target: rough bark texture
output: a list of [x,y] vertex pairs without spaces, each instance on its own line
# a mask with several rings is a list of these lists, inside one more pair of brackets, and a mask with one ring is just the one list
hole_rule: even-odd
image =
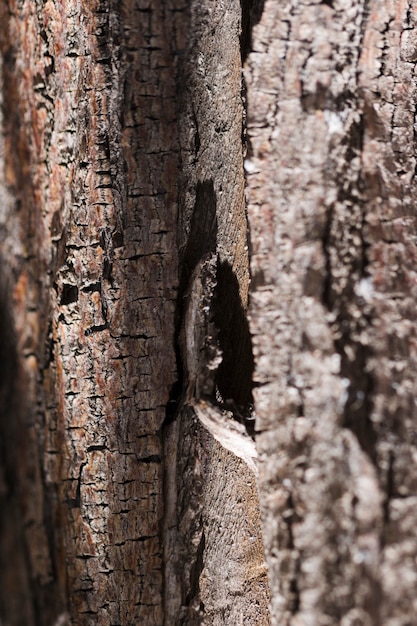
[[[417,4],[412,0],[215,0],[122,0],[0,0],[1,89],[0,176],[0,620],[9,626],[236,624],[307,626],[404,626],[415,623],[417,570],[416,330],[415,83]],[[257,469],[230,452],[208,428],[211,419],[251,446],[254,434],[259,455]],[[247,97],[247,151],[246,160],[249,242],[244,198],[245,102]]]
[[22,485],[24,550],[30,579],[33,619],[17,618],[10,606],[11,589],[2,587],[5,622],[50,624],[67,610],[71,624],[160,624],[162,620],[162,549],[159,529],[163,511],[161,426],[175,370],[173,335],[177,277],[175,234],[179,147],[177,134],[175,64],[186,22],[184,5],[174,1],[152,6],[147,2],[35,2],[3,3],[1,19],[4,62],[6,184],[15,202],[10,218],[3,226],[20,247],[12,258],[14,315],[25,405],[13,454],[19,459],[11,485]]
[[416,299],[415,128],[416,3],[412,1],[278,2],[266,0],[260,22],[253,31],[253,49],[245,70],[248,87],[248,130],[251,149],[247,164],[252,255],[251,327],[254,346],[260,485],[264,534],[270,581],[273,625],[404,625],[416,622],[416,494],[415,399],[416,376],[415,303]]
[[6,625],[102,624],[244,623],[268,624],[268,592],[255,479],[244,463],[223,449],[188,411],[177,409],[187,374],[178,349],[184,295],[195,265],[206,252],[218,253],[216,312],[223,363],[215,383],[225,399],[248,406],[253,365],[246,317],[249,272],[244,194],[239,4],[140,0],[82,2],[13,0],[0,4],[3,97],[1,199],[2,283],[0,318],[2,370],[0,476],[1,569],[0,614]]
[[[210,252],[218,255],[217,280],[214,307],[214,319],[223,360],[212,384],[211,394],[214,400],[215,386],[222,397],[245,410],[251,401],[251,382],[253,359],[246,315],[249,277],[247,227],[245,211],[242,140],[243,125],[240,32],[241,8],[237,1],[213,3],[209,0],[192,4],[191,33],[182,67],[181,118],[182,176],[179,233],[181,271],[177,309],[177,324],[184,323],[186,304],[193,272],[201,259]],[[200,424],[196,414],[183,398],[188,392],[198,400],[199,390],[189,389],[191,372],[182,354],[180,367],[181,383],[178,415],[167,431],[168,473],[176,466],[176,485],[172,482],[172,513],[165,518],[170,539],[166,552],[168,575],[166,624],[212,624],[269,623],[268,592],[260,526],[259,504],[254,473],[245,464],[219,445]],[[207,393],[208,378],[200,383]]]

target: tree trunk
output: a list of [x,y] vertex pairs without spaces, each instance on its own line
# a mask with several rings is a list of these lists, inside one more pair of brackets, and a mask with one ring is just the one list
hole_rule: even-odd
[[[251,398],[252,357],[246,316],[249,271],[243,171],[240,24],[239,2],[211,3],[152,2],[36,3],[28,1],[2,3],[4,200],[2,224],[4,290],[2,336],[10,342],[4,360],[16,355],[17,370],[10,402],[4,401],[1,426],[3,481],[1,611],[6,624],[151,624],[200,623],[203,617],[213,623],[268,622],[268,594],[255,475],[249,468],[208,434],[189,405],[190,374],[185,369],[180,338],[191,274],[205,254],[213,253],[218,270],[216,305],[224,372],[215,386],[246,410]],[[232,324],[245,336],[244,346],[228,334]],[[232,305],[224,310],[224,293]],[[6,376],[3,389],[11,389]]]
[[113,1],[94,2],[9,0],[0,2],[1,85],[0,184],[1,279],[0,284],[0,620],[10,626],[233,624],[406,626],[416,614],[415,469],[415,269],[415,147],[414,22],[417,14],[414,1],[364,0],[295,3],[289,0]]
[[290,625],[412,624],[416,619],[416,441],[416,379],[415,302],[416,295],[415,126],[416,99],[414,69],[417,57],[415,39],[416,2],[266,2],[260,23],[255,29],[246,75],[248,82],[248,130],[252,152],[246,163],[252,250],[251,325],[256,367],[254,372],[257,440],[260,457],[259,483],[270,585],[272,624]]

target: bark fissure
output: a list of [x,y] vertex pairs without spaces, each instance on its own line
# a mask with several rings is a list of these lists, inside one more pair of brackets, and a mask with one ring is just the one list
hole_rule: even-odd
[[[236,422],[236,437],[242,436],[240,422],[253,434],[251,397],[253,361],[247,318],[248,268],[247,220],[244,203],[243,157],[244,118],[243,114],[241,64],[249,44],[248,32],[242,33],[240,46],[241,7],[238,1],[196,2],[191,3],[191,30],[182,64],[179,103],[182,122],[181,147],[182,162],[178,240],[180,252],[179,281],[176,309],[176,346],[178,378],[171,392],[164,429],[166,467],[170,467],[165,479],[165,594],[165,624],[236,623],[242,620],[268,624],[267,599],[256,487],[252,477],[248,480],[248,467],[216,440],[203,424],[213,416],[224,424]],[[219,575],[226,578],[225,585],[214,594],[208,590]],[[231,571],[245,591],[238,593],[226,581],[232,580]],[[249,536],[254,549],[245,557]],[[252,3],[245,3],[246,16],[247,20]],[[187,335],[193,327],[199,328],[194,337]],[[252,583],[249,571],[259,571]],[[226,524],[232,530],[225,536]]]
[[184,316],[185,304],[192,274],[198,264],[207,254],[216,252],[217,238],[217,229],[216,200],[212,179],[197,183],[195,195],[195,203],[190,223],[188,239],[185,248],[182,252],[179,264],[179,282],[175,313],[175,333],[174,338],[178,379],[172,385],[169,400],[167,404],[165,425],[171,423],[175,418],[181,403],[184,399],[187,382],[187,374],[182,356],[183,350],[181,343],[181,333],[184,326]]
[[[358,221],[350,227],[350,233],[346,236],[352,241],[357,241],[350,265],[350,279],[341,292],[338,284],[333,288],[332,283],[334,272],[341,263],[341,259],[334,255],[332,248],[340,246],[340,242],[334,235],[334,230],[337,226],[337,215],[333,205],[329,207],[324,231],[323,246],[326,268],[326,272],[323,282],[323,302],[330,313],[334,313],[336,320],[332,323],[335,340],[335,347],[341,358],[341,373],[346,385],[342,424],[354,432],[362,448],[376,464],[376,453],[375,449],[376,435],[371,419],[373,404],[372,396],[374,387],[373,377],[368,368],[369,361],[372,357],[372,347],[362,344],[361,333],[372,324],[372,309],[368,304],[366,291],[369,277],[367,271],[368,262],[367,253],[367,243],[365,239],[366,214],[365,182],[360,171],[339,182],[340,188],[337,193],[337,203],[345,207],[358,207]],[[364,117],[362,113],[363,103],[359,95],[354,99],[353,94],[347,93],[345,101],[342,96],[336,104],[340,111],[346,106],[357,108],[359,117],[357,123],[353,124],[348,135],[344,137],[345,153],[344,163],[346,172],[353,160],[362,158],[364,131]]]
[[255,26],[261,19],[265,3],[265,0],[240,0],[241,11],[240,44],[241,57],[243,66],[252,48],[252,33]]

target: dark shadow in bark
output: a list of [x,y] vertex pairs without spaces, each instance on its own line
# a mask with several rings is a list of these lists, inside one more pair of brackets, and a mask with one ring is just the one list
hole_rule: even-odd
[[202,182],[198,182],[196,190],[196,197],[190,227],[190,231],[184,251],[180,260],[181,273],[180,278],[179,295],[183,296],[189,284],[191,275],[198,262],[207,254],[216,251],[218,225],[216,212],[217,206],[217,201],[212,179]]
[[244,63],[252,48],[252,30],[260,21],[264,8],[265,0],[240,0],[242,14],[241,23],[241,33],[240,40],[242,64]]
[[222,353],[222,361],[217,372],[216,381],[219,392],[224,402],[232,404],[237,417],[241,416],[246,421],[251,416],[253,402],[252,389],[252,381],[254,365],[251,340],[247,316],[241,301],[240,297],[238,280],[231,267],[227,262],[220,262],[217,268],[217,286],[214,307],[214,322],[218,332],[218,339]]
[[9,307],[9,295],[4,275],[4,262],[0,261],[0,331],[0,617],[2,621],[18,626],[27,626],[34,623],[30,599],[29,583],[25,558],[20,496],[18,480],[19,454],[19,424],[21,420],[23,391],[20,387],[15,333]]
[[[226,262],[217,262],[217,284],[214,301],[214,324],[218,332],[218,340],[222,354],[222,362],[216,374],[216,385],[223,403],[233,411],[236,418],[245,423],[249,431],[253,430],[251,416],[253,404],[252,383],[254,364],[248,321],[240,297],[238,280],[230,264]],[[178,342],[184,311],[184,300],[194,268],[205,255],[216,252],[217,234],[216,198],[212,179],[197,185],[195,205],[191,221],[190,232],[182,257],[176,316],[176,336]],[[178,378],[172,389],[166,413],[166,423],[170,423],[175,418],[175,414],[184,389],[184,374],[179,345],[176,346],[177,358]]]
[[194,599],[199,597],[200,593],[200,577],[204,567],[204,553],[206,541],[202,518],[199,522],[202,529],[201,538],[197,548],[190,572],[189,591],[184,603],[185,606],[191,606]]
[[[240,0],[241,10],[241,25],[240,44],[241,62],[243,67],[248,56],[252,49],[252,34],[253,28],[260,22],[264,8],[265,0]],[[242,146],[243,156],[250,156],[252,153],[249,137],[247,131],[247,90],[246,81],[242,71],[241,88],[241,96],[243,105],[242,128]]]
[[[335,216],[333,207],[329,208],[326,228],[323,237],[323,248],[326,258],[326,275],[323,286],[322,301],[329,311],[337,311],[336,328],[336,348],[341,357],[341,376],[349,381],[348,396],[344,409],[343,426],[351,430],[356,436],[360,445],[376,465],[376,448],[377,434],[371,418],[374,402],[374,378],[368,367],[369,360],[372,356],[372,346],[364,345],[356,339],[361,333],[363,327],[372,326],[371,313],[354,291],[358,277],[367,279],[368,253],[367,244],[364,238],[365,223],[364,210],[362,207],[362,223],[344,226],[351,231],[351,241],[358,240],[357,254],[350,261],[350,272],[351,280],[341,289],[337,282],[332,264],[332,250],[340,256],[338,263],[344,265],[343,252],[339,239],[333,234]],[[346,161],[350,162],[362,153],[365,128],[365,122],[363,114],[350,129],[350,133],[346,138]],[[341,180],[338,196],[338,202],[347,208],[363,203],[356,189],[347,187]],[[361,318],[356,318],[352,313],[352,302],[356,305],[355,309],[361,313]],[[335,105],[340,108],[346,106],[341,98]],[[363,188],[365,182],[359,178],[357,185],[359,189]],[[347,92],[346,98],[351,101],[355,96]]]
[[184,390],[184,370],[180,352],[179,339],[184,310],[184,302],[187,289],[189,285],[192,273],[199,261],[210,252],[215,253],[217,242],[217,201],[212,179],[197,184],[195,202],[190,225],[190,230],[186,245],[180,256],[180,274],[175,319],[176,352],[178,377],[171,390],[166,410],[166,424],[170,423],[175,417],[179,401]]

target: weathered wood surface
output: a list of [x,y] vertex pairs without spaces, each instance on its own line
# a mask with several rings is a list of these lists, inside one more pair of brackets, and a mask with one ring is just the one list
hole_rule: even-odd
[[[269,624],[269,594],[263,552],[258,493],[253,471],[245,463],[219,444],[201,424],[196,408],[202,396],[212,396],[208,401],[207,413],[214,407],[216,391],[225,399],[246,407],[250,401],[253,362],[246,315],[248,299],[249,268],[247,232],[244,197],[243,152],[242,136],[243,116],[241,71],[242,66],[239,36],[241,7],[238,1],[192,2],[190,37],[182,65],[182,88],[180,98],[180,116],[182,167],[179,222],[180,278],[177,318],[182,372],[182,387],[176,419],[167,427],[166,448],[170,509],[165,521],[167,532],[166,558],[168,571],[166,593],[166,624]],[[213,316],[223,361],[217,373],[208,371],[207,361],[217,359],[216,351],[204,350],[204,340],[193,327],[198,319],[197,295],[192,296],[193,289],[202,294],[200,306],[210,308],[210,297],[206,303],[200,266],[205,257],[214,260],[218,256],[214,305],[208,314]],[[193,309],[189,307],[189,297],[193,297]]]
[[399,626],[414,623],[417,613],[415,586],[417,577],[416,508],[416,298],[415,125],[416,91],[415,77],[417,4],[413,1],[283,2],[265,1],[260,22],[253,30],[253,47],[245,71],[248,88],[248,129],[251,151],[246,162],[252,254],[251,321],[255,359],[255,400],[264,536],[270,579],[273,624],[294,626],[348,624]]
[[0,612],[6,624],[82,625],[203,623],[218,624],[249,622],[268,625],[268,589],[263,554],[258,496],[253,473],[209,435],[195,415],[181,411],[163,427],[173,386],[181,386],[184,366],[177,360],[182,295],[194,266],[205,252],[219,253],[219,286],[216,307],[223,361],[216,385],[225,398],[245,407],[249,404],[252,358],[246,317],[249,271],[244,193],[239,2],[158,2],[139,0],[88,2],[15,0],[0,3],[3,108],[2,131],[1,217],[2,275],[10,277],[10,291],[0,294],[1,342],[11,334],[7,357],[17,354],[18,368],[13,392],[17,405],[3,403],[1,418],[1,561]]
[[6,184],[14,200],[11,223],[2,224],[9,238],[20,242],[11,262],[15,280],[14,313],[23,388],[27,401],[16,447],[16,483],[22,491],[24,537],[31,591],[25,602],[33,605],[33,620],[15,617],[8,613],[13,590],[2,587],[5,620],[14,623],[52,623],[67,613],[70,624],[161,624],[163,574],[160,526],[163,515],[162,448],[160,432],[171,385],[176,378],[173,337],[177,276],[176,236],[179,144],[176,117],[176,54],[183,46],[187,19],[183,2],[152,3],[132,0],[116,5],[110,2],[2,2],[1,18],[3,67]]
[[[89,2],[9,0],[0,3],[2,110],[0,194],[1,275],[0,304],[0,613],[6,624],[267,624],[269,592],[273,625],[406,626],[417,615],[415,419],[416,354],[415,187],[415,33],[417,6],[414,0],[250,1],[158,2],[139,0]],[[212,312],[222,359],[219,371],[196,368],[206,399],[190,388],[190,363],[181,351],[181,331],[194,269],[207,253],[218,257]],[[250,409],[253,375],[259,484],[248,466],[211,437],[198,415],[203,403],[243,419]],[[241,67],[251,47],[246,63],[248,142],[246,165],[250,235],[250,337],[248,327],[249,255],[244,196],[243,157],[244,153]],[[268,591],[263,543],[269,569]]]

